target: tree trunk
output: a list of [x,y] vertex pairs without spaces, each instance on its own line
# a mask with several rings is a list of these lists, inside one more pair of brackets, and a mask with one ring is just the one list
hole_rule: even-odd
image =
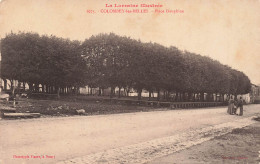
[[101,88],[101,96],[104,96],[104,88]]
[[124,96],[127,96],[127,92],[125,87],[124,90]]
[[92,97],[93,90],[92,92],[92,88],[90,88],[90,94]]
[[15,89],[14,84],[14,80],[10,80],[11,84],[12,97],[13,96],[15,96]]
[[42,84],[42,93],[45,93],[45,85]]
[[119,98],[121,98],[121,87],[119,87],[118,99]]
[[101,88],[99,86],[99,90],[98,93],[99,91],[98,96],[101,96]]
[[190,92],[188,92],[188,100],[189,102],[192,101],[192,93]]
[[142,89],[138,89],[138,100],[141,100]]
[[50,93],[50,89],[48,85],[46,85],[46,92],[49,93]]
[[157,101],[160,101],[160,89],[157,89]]
[[207,93],[207,101],[210,102],[212,98],[211,97],[211,93]]
[[28,83],[29,87],[29,91],[32,92],[33,90],[33,84],[32,83]]
[[25,87],[26,83],[24,81],[23,83],[23,91],[25,91]]
[[202,91],[200,94],[200,101],[202,101],[203,103],[204,99],[204,93]]
[[49,86],[49,90],[48,88],[50,94],[54,93],[53,92],[53,90],[52,86]]
[[151,91],[149,91],[149,99],[147,100],[151,101]]
[[60,87],[57,87],[57,98],[60,99]]
[[207,103],[208,99],[209,96],[207,92],[206,95],[205,101],[206,101]]
[[10,89],[13,90],[13,80],[10,80]]
[[18,91],[18,95],[20,95],[21,82],[18,81],[18,88],[17,86]]
[[163,100],[167,99],[166,98],[166,91],[163,91]]
[[5,79],[3,79],[4,83],[4,90],[7,90],[7,80]]
[[168,102],[170,97],[169,94],[170,96],[170,91],[166,91],[166,101]]
[[185,92],[182,92],[181,96],[182,94],[181,98],[182,96],[182,101],[186,101],[186,99]]
[[111,87],[110,98],[113,98],[114,94],[114,92],[115,88],[113,87]]
[[38,92],[39,92],[39,84],[34,84],[35,91]]
[[176,92],[175,97],[175,101],[178,101],[178,96],[179,96],[178,92]]
[[77,92],[76,91],[76,95],[79,95],[80,93],[80,88],[81,87],[77,86],[75,87]]

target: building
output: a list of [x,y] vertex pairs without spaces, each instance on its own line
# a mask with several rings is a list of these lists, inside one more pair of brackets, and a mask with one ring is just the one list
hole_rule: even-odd
[[249,95],[250,95],[250,102],[253,103],[260,103],[260,86],[258,85],[252,84],[251,87],[251,91]]

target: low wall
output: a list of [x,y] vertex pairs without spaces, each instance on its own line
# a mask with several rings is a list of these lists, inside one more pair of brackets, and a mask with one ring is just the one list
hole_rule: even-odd
[[89,101],[104,102],[116,104],[129,105],[145,106],[156,107],[165,107],[173,109],[182,108],[198,108],[209,107],[222,106],[227,105],[226,102],[168,102],[150,101],[138,100],[124,99],[106,98],[92,98],[88,99],[87,97],[78,97],[77,100],[85,101]]

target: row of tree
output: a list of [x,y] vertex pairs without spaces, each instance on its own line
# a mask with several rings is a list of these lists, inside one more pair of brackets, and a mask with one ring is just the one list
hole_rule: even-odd
[[188,95],[186,99],[191,99],[194,94],[200,95],[203,101],[204,93],[213,94],[244,94],[249,92],[251,87],[250,80],[244,73],[240,72],[207,57],[188,52],[181,51],[175,47],[166,47],[156,43],[146,43],[126,37],[116,35],[112,33],[93,36],[83,42],[75,41],[71,41],[67,39],[58,38],[54,36],[40,36],[34,33],[22,33],[16,34],[10,33],[1,41],[2,61],[1,70],[2,72],[1,77],[12,81],[17,80],[22,83],[27,83],[31,90],[37,91],[40,83],[44,92],[69,92],[85,85],[102,90],[107,88],[111,88],[111,96],[113,96],[115,88],[119,87],[119,97],[122,89],[129,91],[133,88],[137,91],[139,100],[143,89],[147,90],[149,93],[165,91],[167,99],[171,93],[176,93],[176,100],[181,100],[184,95]]
[[82,75],[85,70],[85,62],[80,53],[80,41],[72,41],[60,38],[53,36],[39,36],[38,34],[30,33],[23,33],[15,34],[11,33],[4,38],[1,42],[1,54],[2,58],[1,71],[1,76],[4,80],[9,79],[11,83],[11,88],[13,88],[13,81],[17,80],[21,83],[25,84],[26,82],[29,86],[30,90],[39,91],[39,84],[41,84],[43,91],[52,92],[56,90],[59,94],[60,88],[65,88],[78,87],[83,85],[82,80]]

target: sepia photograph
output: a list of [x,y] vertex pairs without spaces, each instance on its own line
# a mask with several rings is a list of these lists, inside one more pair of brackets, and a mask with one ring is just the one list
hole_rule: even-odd
[[56,0],[0,0],[0,164],[201,164],[239,163],[260,164],[260,0]]

